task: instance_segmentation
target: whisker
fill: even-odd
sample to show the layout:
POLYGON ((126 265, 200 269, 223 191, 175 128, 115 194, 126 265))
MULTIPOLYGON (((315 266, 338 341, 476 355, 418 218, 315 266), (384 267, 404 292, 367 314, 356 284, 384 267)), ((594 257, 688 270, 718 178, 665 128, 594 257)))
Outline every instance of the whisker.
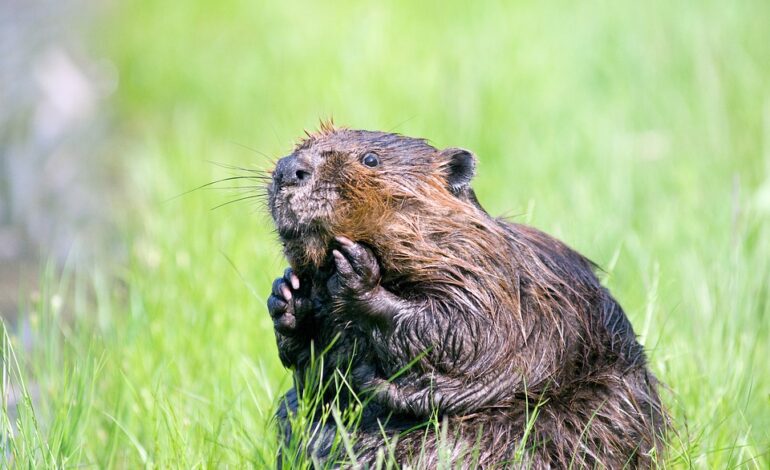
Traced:
POLYGON ((419 114, 415 114, 410 117, 402 121, 388 129, 387 132, 393 132, 397 130, 400 127, 416 118, 419 114))
POLYGON ((248 196, 242 197, 237 199, 226 202, 218 205, 210 209, 210 210, 214 210, 231 204, 249 199, 259 198, 258 197, 258 195, 250 195, 248 196))
POLYGON ((200 189, 221 190, 260 190, 264 188, 261 186, 229 186, 227 187, 214 187, 202 188, 200 189))
POLYGON ((269 159, 272 158, 272 157, 256 149, 241 143, 234 141, 230 141, 231 144, 234 144, 239 146, 245 149, 253 152, 259 155, 269 159))
POLYGON ((216 184, 228 181, 242 179, 261 180, 261 178, 253 176, 233 176, 213 181, 199 186, 167 199, 162 202, 165 203, 172 201, 186 195, 198 190, 209 187, 216 184))
POLYGON ((247 168, 234 165, 230 164, 223 163, 210 160, 205 160, 209 163, 219 167, 231 170, 242 171, 250 173, 254 173, 260 175, 270 175, 272 171, 263 169, 255 168, 247 168))

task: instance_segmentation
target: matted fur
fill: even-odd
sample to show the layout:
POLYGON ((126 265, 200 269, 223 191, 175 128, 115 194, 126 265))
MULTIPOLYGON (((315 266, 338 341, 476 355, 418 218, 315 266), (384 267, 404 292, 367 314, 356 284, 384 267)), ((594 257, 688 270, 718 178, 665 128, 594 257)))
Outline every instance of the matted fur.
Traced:
MULTIPOLYGON (((481 208, 469 184, 450 185, 458 155, 468 159, 468 153, 458 149, 437 150, 424 140, 388 133, 343 129, 326 123, 299 143, 290 156, 313 172, 311 180, 300 187, 282 187, 274 182, 269 189, 269 205, 288 259, 304 286, 297 294, 313 300, 313 312, 299 320, 295 334, 276 333, 282 362, 295 370, 299 389, 310 366, 310 347, 328 349, 325 376, 350 363, 366 377, 352 377, 357 394, 372 396, 373 403, 357 433, 356 447, 364 462, 372 463, 383 442, 380 426, 394 435, 436 414, 448 423, 450 457, 467 465, 504 465, 518 458, 516 465, 534 468, 649 466, 667 421, 657 393, 657 381, 647 368, 645 354, 620 306, 600 284, 589 261, 560 242, 532 228, 492 217, 481 208), (336 236, 344 236, 373 250, 381 270, 380 285, 404 306, 387 326, 369 324, 364 314, 329 297, 326 284, 335 269, 330 254, 336 236), (372 169, 359 162, 366 152, 376 152, 382 164, 372 169), (529 416, 538 411, 526 442, 522 442, 529 416), (393 380, 387 380, 411 363, 407 371, 393 380)), ((394 454, 403 464, 422 452, 420 466, 438 463, 438 437, 418 432, 399 436, 394 454)), ((294 389, 280 415, 285 421, 297 395, 294 389)), ((327 457, 324 444, 316 444, 313 451, 321 460, 327 457)))

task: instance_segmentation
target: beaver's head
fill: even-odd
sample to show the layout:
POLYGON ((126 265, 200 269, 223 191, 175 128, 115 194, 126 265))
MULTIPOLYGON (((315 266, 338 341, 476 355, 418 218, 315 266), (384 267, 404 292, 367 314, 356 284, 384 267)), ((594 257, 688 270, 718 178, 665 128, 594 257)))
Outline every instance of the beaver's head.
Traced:
POLYGON ((469 184, 475 170, 475 158, 470 152, 460 149, 438 150, 424 140, 391 133, 336 128, 330 125, 322 125, 320 131, 311 134, 299 143, 291 154, 279 160, 274 168, 268 190, 269 207, 289 260, 295 269, 318 268, 327 260, 330 243, 334 236, 341 235, 375 245, 373 238, 387 236, 394 214, 419 217, 439 206, 475 205, 475 198, 469 184))

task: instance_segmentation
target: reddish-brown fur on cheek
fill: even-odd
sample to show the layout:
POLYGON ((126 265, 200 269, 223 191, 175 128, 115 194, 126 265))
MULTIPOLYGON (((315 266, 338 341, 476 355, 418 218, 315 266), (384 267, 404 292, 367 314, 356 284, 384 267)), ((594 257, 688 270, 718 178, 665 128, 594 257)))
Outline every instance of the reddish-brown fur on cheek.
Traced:
POLYGON ((336 235, 342 235, 354 240, 371 243, 376 235, 388 230, 387 225, 398 209, 396 200, 387 193, 387 185, 372 177, 371 172, 361 168, 347 170, 339 186, 340 196, 342 201, 337 211, 337 215, 331 224, 331 231, 336 235))

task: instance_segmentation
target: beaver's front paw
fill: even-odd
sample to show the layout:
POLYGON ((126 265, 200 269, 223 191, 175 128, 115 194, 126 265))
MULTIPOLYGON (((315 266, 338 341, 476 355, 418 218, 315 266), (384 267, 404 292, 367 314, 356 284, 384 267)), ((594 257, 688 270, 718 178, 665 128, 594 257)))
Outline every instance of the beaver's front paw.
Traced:
POLYGON ((276 331, 286 335, 296 333, 307 316, 308 313, 311 309, 311 301, 305 298, 300 295, 300 278, 293 272, 291 268, 287 268, 284 273, 284 276, 276 279, 272 286, 272 293, 267 301, 268 311, 273 320, 276 331))
POLYGON ((335 237, 341 248, 332 252, 337 272, 329 280, 327 284, 329 293, 333 299, 339 302, 360 302, 368 300, 379 287, 380 277, 380 269, 377 259, 371 250, 360 243, 356 243, 344 237, 335 237))

